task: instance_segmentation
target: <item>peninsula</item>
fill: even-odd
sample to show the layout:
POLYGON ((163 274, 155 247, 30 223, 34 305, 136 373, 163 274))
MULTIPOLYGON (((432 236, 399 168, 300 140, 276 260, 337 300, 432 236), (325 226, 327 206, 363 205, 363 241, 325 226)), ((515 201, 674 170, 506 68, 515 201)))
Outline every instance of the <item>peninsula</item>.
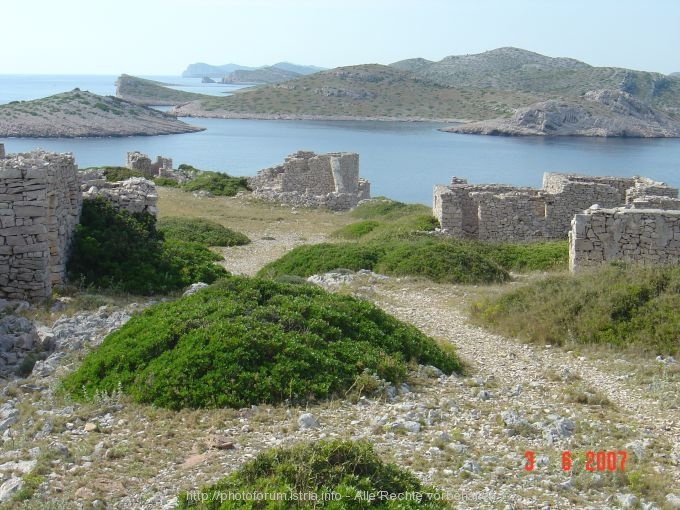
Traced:
POLYGON ((472 134, 501 135, 512 136, 516 135, 553 136, 585 136, 650 138, 669 137, 680 137, 680 119, 650 106, 627 93, 616 90, 605 89, 597 91, 589 91, 579 100, 548 100, 517 109, 512 117, 475 122, 441 129, 446 132, 472 134))
POLYGON ((92 137, 137 136, 186 133, 200 131, 204 129, 190 125, 162 112, 142 106, 111 96, 102 96, 77 89, 33 101, 15 101, 5 105, 0 105, 0 137, 37 137, 41 138, 60 137, 92 137))
POLYGON ((123 73, 116 81, 116 97, 123 99, 136 104, 150 106, 173 106, 196 100, 205 98, 210 96, 202 94, 177 90, 168 88, 167 84, 161 82, 135 77, 123 73))

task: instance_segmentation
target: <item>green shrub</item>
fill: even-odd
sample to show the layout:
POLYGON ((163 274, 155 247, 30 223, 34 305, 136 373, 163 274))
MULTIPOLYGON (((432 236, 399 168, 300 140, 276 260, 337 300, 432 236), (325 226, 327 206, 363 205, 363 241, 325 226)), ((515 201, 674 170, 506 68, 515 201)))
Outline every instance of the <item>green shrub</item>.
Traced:
POLYGON ((381 255, 380 251, 375 245, 362 245, 350 243, 340 244, 323 243, 319 244, 299 246, 290 251, 282 257, 264 266, 258 273, 259 277, 274 278, 285 275, 291 275, 305 278, 313 274, 323 273, 339 268, 346 268, 355 271, 362 269, 373 270, 381 255))
POLYGON ((190 296, 152 307, 109 335, 100 346, 86 357, 81 367, 64 380, 64 387, 76 397, 102 392, 111 392, 120 387, 136 401, 173 409, 209 407, 242 407, 260 403, 297 402, 343 395, 366 369, 396 385, 405 379, 409 361, 435 365, 448 374, 461 369, 453 352, 445 351, 414 327, 400 322, 369 303, 346 296, 330 294, 313 286, 275 283, 271 281, 241 277, 230 277, 190 296))
POLYGON ((118 210, 102 198, 83 201, 80 224, 76 228, 72 249, 67 268, 71 281, 94 286, 138 294, 150 294, 173 292, 199 280, 209 283, 229 273, 213 263, 220 257, 199 244, 173 240, 166 242, 156 228, 154 216, 148 213, 132 213, 118 210))
POLYGON ((371 232, 381 225, 381 223, 374 220, 364 220, 359 222, 353 223, 339 229, 332 233, 332 237, 336 237, 344 239, 358 239, 371 232))
MULTIPOLYGON (((203 190, 208 191, 217 196, 235 196, 239 191, 248 190, 246 177, 233 177, 223 173, 208 171, 202 171, 194 178, 186 183, 181 187, 186 191, 196 191, 203 190)), ((181 170, 183 165, 179 165, 181 170)), ((192 166, 190 169, 195 170, 192 166)))
POLYGON ((114 182, 126 180, 133 177, 144 177, 144 175, 141 171, 137 170, 130 169, 125 167, 103 167, 105 179, 109 182, 114 182))
POLYGON ((502 282, 509 280, 509 275, 505 270, 465 244, 452 242, 446 242, 436 239, 421 238, 396 242, 392 242, 375 268, 377 272, 398 276, 424 276, 436 282, 444 282, 468 284, 502 282))
POLYGON ((576 275, 561 275, 548 277, 497 297, 484 300, 474 305, 473 314, 477 321, 499 332, 536 342, 562 345, 568 341, 595 344, 606 344, 622 347, 631 346, 650 353, 677 355, 680 349, 680 267, 674 266, 661 267, 607 266, 597 270, 576 275))
POLYGON ((250 239, 243 234, 227 228, 216 222, 205 219, 197 218, 169 217, 159 218, 157 224, 157 228, 167 238, 196 242, 205 246, 229 246, 244 245, 250 243, 250 239))
POLYGON ((429 500, 426 495, 439 492, 432 487, 425 486, 411 473, 393 464, 384 463, 375 453, 371 443, 334 440, 299 444, 289 448, 277 448, 262 452, 234 473, 203 489, 197 494, 184 493, 179 496, 178 509, 194 508, 208 510, 223 510, 241 508, 276 509, 285 508, 311 509, 316 508, 341 509, 359 509, 366 508, 404 510, 423 508, 427 510, 450 508, 438 493, 429 500), (222 501, 229 494, 258 494, 272 494, 271 500, 255 502, 249 501, 222 501), (423 494, 422 503, 415 500, 396 501, 377 497, 380 492, 387 494, 423 494), (307 497, 307 501, 277 501, 273 495, 287 495, 291 493, 307 497), (357 494, 375 494, 375 501, 370 501, 366 498, 356 498, 357 494), (328 494, 339 495, 340 501, 332 501, 328 494))
POLYGON ((569 252, 568 241, 560 241, 538 242, 521 244, 499 243, 471 243, 474 247, 482 252, 488 258, 500 266, 509 271, 523 272, 541 270, 566 269, 568 265, 568 258, 569 252))
POLYGON ((153 180, 154 184, 159 187, 179 187, 180 185, 178 181, 174 179, 166 177, 158 177, 154 179, 153 180))

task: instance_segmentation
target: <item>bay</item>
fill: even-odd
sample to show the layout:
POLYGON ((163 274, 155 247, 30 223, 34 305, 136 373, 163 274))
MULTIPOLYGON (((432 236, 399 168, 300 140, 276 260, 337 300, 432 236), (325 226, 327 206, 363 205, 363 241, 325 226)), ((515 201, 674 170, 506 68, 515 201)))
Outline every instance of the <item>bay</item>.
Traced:
MULTIPOLYGON (((127 151, 138 150, 152 156, 161 155, 172 158, 175 164, 186 163, 202 169, 227 172, 233 175, 254 175, 259 169, 281 163, 285 156, 302 149, 319 152, 348 151, 360 153, 360 174, 371 182, 373 196, 381 195, 408 202, 431 204, 432 188, 435 184, 447 184, 454 175, 475 183, 499 182, 516 185, 540 187, 543 172, 550 171, 622 176, 643 175, 680 188, 680 139, 606 139, 578 137, 543 138, 539 137, 514 138, 451 134, 438 131, 441 124, 423 123, 362 121, 288 121, 186 118, 181 120, 207 128, 199 133, 145 137, 58 139, 36 139, 16 138, 0 139, 8 152, 25 152, 38 147, 57 152, 72 152, 80 168, 102 165, 124 165, 127 151)), ((101 94, 114 94, 115 77, 91 76, 49 77, 0 75, 0 103, 41 97, 77 87, 101 94)), ((224 95, 238 87, 216 84, 201 84, 200 80, 171 77, 150 77, 157 80, 173 83, 178 89, 224 95)))

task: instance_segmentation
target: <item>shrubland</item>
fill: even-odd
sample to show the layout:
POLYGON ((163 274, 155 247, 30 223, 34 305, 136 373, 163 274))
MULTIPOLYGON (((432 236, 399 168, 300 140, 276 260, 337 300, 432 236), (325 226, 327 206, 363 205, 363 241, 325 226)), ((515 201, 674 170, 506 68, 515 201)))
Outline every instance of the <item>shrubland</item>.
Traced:
POLYGON ((301 402, 344 396, 366 373, 396 385, 405 380, 410 362, 435 366, 449 374, 462 369, 451 349, 445 350, 414 327, 400 322, 370 303, 347 296, 332 294, 310 285, 294 285, 243 277, 230 277, 190 296, 154 306, 109 335, 98 348, 87 356, 80 367, 64 380, 64 387, 73 395, 81 398, 99 392, 111 392, 120 388, 136 401, 173 409, 209 407, 243 407, 260 403, 301 402))

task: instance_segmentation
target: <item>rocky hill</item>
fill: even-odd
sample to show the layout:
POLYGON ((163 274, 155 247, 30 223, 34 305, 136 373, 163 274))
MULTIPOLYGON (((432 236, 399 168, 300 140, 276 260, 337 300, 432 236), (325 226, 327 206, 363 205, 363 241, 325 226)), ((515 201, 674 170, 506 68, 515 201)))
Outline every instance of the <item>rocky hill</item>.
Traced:
POLYGON ((32 101, 17 101, 4 105, 0 105, 0 137, 103 137, 172 134, 200 131, 203 129, 182 122, 171 116, 159 111, 135 104, 110 96, 100 96, 77 88, 71 91, 32 101))
POLYGON ((677 108, 680 104, 680 82, 662 74, 611 67, 594 67, 580 61, 568 58, 552 58, 518 48, 506 47, 478 54, 447 57, 438 62, 432 62, 422 59, 414 59, 397 62, 391 66, 411 73, 414 78, 449 87, 519 91, 545 95, 576 98, 591 90, 608 89, 620 90, 660 108, 677 108))
POLYGON ((449 132, 460 133, 498 135, 582 136, 625 137, 680 137, 680 120, 649 106, 627 93, 614 90, 588 91, 581 100, 548 100, 517 109, 513 117, 476 122, 444 129, 449 132))
POLYGON ((123 74, 116 80, 116 96, 127 101, 142 105, 153 106, 172 106, 207 97, 207 95, 176 90, 167 87, 165 83, 152 80, 143 79, 125 74, 123 74))
POLYGON ((512 114, 514 108, 541 100, 544 96, 517 91, 502 91, 488 90, 481 94, 477 90, 445 87, 414 78, 407 72, 393 67, 374 64, 368 64, 331 69, 285 82, 241 91, 227 97, 211 97, 192 102, 173 109, 172 113, 179 116, 230 118, 358 119, 428 120, 485 119, 512 114))

